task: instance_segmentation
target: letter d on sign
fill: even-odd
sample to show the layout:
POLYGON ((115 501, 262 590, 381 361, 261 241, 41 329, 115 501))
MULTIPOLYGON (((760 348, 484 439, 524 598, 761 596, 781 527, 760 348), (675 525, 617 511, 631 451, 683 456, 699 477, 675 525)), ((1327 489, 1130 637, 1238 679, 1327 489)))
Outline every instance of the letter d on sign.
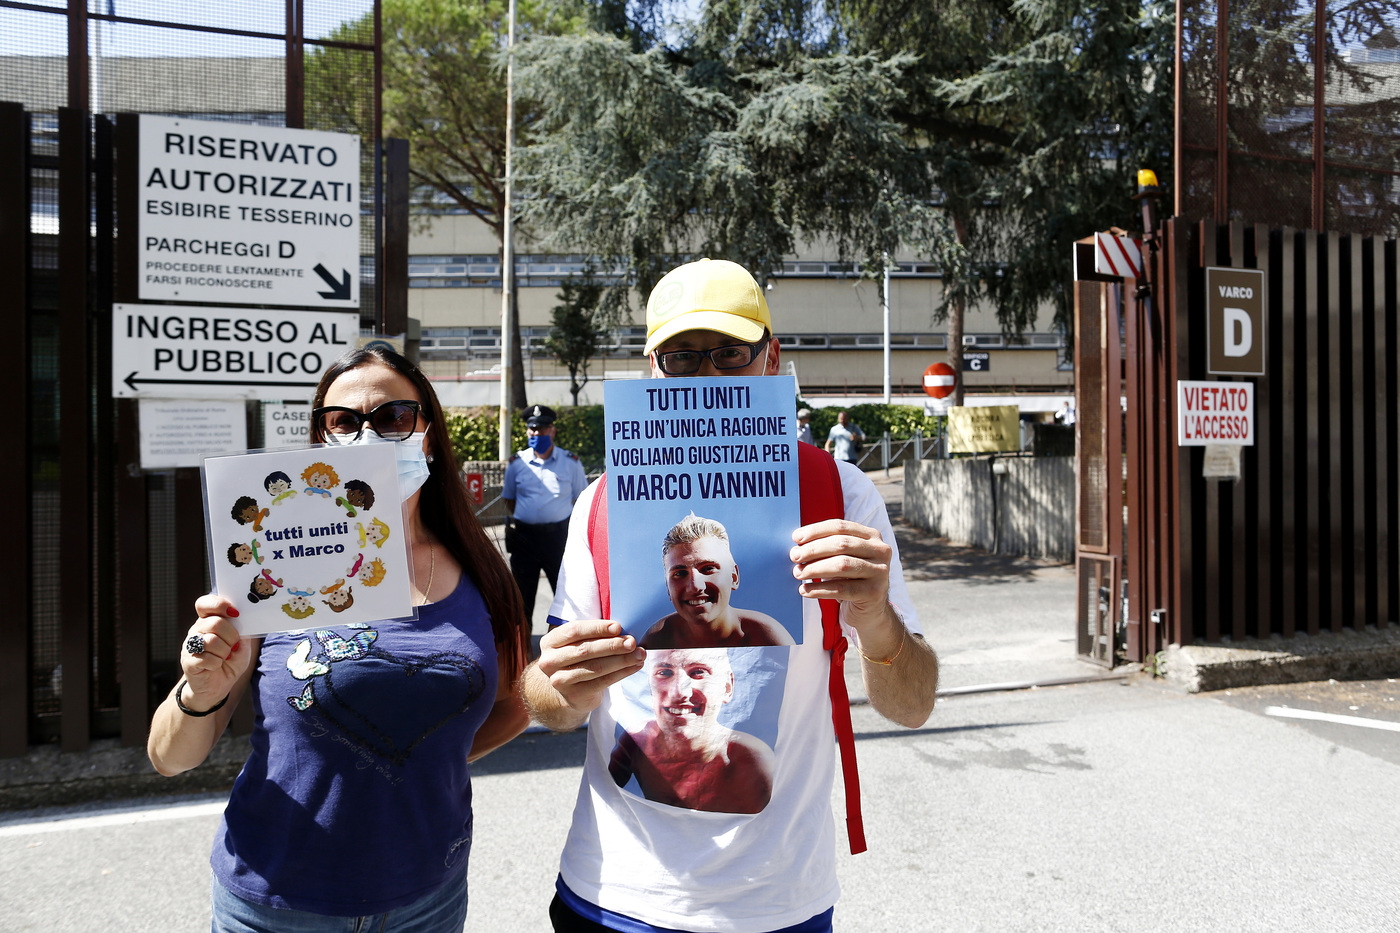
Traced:
POLYGON ((1253 339, 1251 318, 1243 309, 1227 307, 1223 309, 1224 340, 1222 349, 1226 357, 1243 357, 1248 355, 1252 348, 1253 339))

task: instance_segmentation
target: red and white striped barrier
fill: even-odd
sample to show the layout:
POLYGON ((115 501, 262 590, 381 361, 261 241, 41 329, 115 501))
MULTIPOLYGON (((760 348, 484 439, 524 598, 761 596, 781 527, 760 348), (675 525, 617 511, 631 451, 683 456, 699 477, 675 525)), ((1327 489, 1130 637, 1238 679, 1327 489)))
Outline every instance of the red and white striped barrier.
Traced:
POLYGON ((1133 238, 1106 233, 1095 233, 1095 270, 1098 274, 1137 279, 1142 279, 1142 240, 1133 238))

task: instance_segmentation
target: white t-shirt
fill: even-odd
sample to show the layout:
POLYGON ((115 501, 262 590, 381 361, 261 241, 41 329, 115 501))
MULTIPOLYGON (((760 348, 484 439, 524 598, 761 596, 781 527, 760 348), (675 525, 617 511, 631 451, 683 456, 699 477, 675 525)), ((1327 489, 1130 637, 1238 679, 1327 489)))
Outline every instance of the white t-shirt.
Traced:
MULTIPOLYGON (((835 745, 828 686, 830 655, 823 648, 819 602, 804 600, 803 643, 795 647, 727 648, 735 678, 734 698, 748 719, 727 724, 756 736, 774 752, 771 799, 759 813, 739 814, 688 809, 647 800, 634 783, 619 788, 608 768, 622 728, 631 731, 653 717, 646 669, 609 689, 606 699, 590 717, 584 774, 561 864, 561 878, 574 894, 601 907, 654 925, 682 930, 726 930, 735 933, 768 933, 803 921, 835 905, 839 892, 835 869, 836 830, 830 803, 835 771, 835 745)), ((588 517, 598 485, 595 481, 576 502, 551 620, 573 621, 600 618, 600 600, 588 538, 588 517)), ((897 547, 883 501, 868 477, 852 465, 839 462, 846 519, 875 528, 893 548, 889 594, 912 635, 922 633, 902 575, 897 547)))

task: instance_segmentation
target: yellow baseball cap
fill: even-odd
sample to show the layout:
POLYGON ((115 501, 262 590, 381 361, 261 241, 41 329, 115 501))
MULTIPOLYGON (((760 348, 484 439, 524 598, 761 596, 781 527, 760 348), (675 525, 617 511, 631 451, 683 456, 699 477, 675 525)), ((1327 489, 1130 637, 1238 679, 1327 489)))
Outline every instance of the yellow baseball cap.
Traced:
POLYGON ((747 270, 733 261, 704 259, 680 266, 666 274, 652 290, 647 303, 647 337, 644 353, 649 354, 670 337, 687 330, 708 330, 731 336, 742 342, 752 344, 758 342, 766 331, 771 331, 771 317, 762 289, 747 270))

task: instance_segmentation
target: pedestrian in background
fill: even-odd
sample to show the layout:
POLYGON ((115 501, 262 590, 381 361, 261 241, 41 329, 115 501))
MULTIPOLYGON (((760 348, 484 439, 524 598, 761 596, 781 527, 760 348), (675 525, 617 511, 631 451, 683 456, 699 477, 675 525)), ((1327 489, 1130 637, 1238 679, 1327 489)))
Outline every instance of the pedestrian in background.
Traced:
POLYGON ((412 542, 414 619, 390 619, 363 626, 240 637, 234 604, 220 595, 200 596, 179 655, 183 678, 155 711, 148 742, 149 759, 162 775, 176 775, 202 763, 225 730, 244 692, 252 696, 254 719, 250 756, 233 787, 212 849, 211 928, 219 933, 326 933, 355 929, 410 933, 461 933, 468 905, 468 857, 474 837, 470 762, 522 732, 529 721, 514 685, 529 655, 529 626, 504 561, 478 522, 465 494, 437 398, 421 370, 391 350, 356 348, 338 360, 323 374, 314 396, 309 440, 330 445, 392 442, 396 448, 405 537, 412 542))
POLYGON ((557 414, 548 406, 536 405, 524 412, 527 428, 528 446, 510 459, 505 474, 502 499, 511 514, 506 531, 506 542, 512 571, 523 597, 526 619, 532 619, 541 569, 545 574, 552 589, 556 589, 573 503, 587 486, 587 478, 577 456, 555 444, 557 414))
POLYGON ((798 428, 797 433, 797 439, 808 444, 815 445, 810 422, 811 413, 809 409, 804 408, 797 411, 796 415, 798 428))
POLYGON ((832 453, 836 459, 854 463, 858 460, 860 449, 866 439, 864 433, 849 417, 847 411, 843 410, 838 413, 837 424, 833 425, 829 432, 825 447, 826 451, 832 453))

